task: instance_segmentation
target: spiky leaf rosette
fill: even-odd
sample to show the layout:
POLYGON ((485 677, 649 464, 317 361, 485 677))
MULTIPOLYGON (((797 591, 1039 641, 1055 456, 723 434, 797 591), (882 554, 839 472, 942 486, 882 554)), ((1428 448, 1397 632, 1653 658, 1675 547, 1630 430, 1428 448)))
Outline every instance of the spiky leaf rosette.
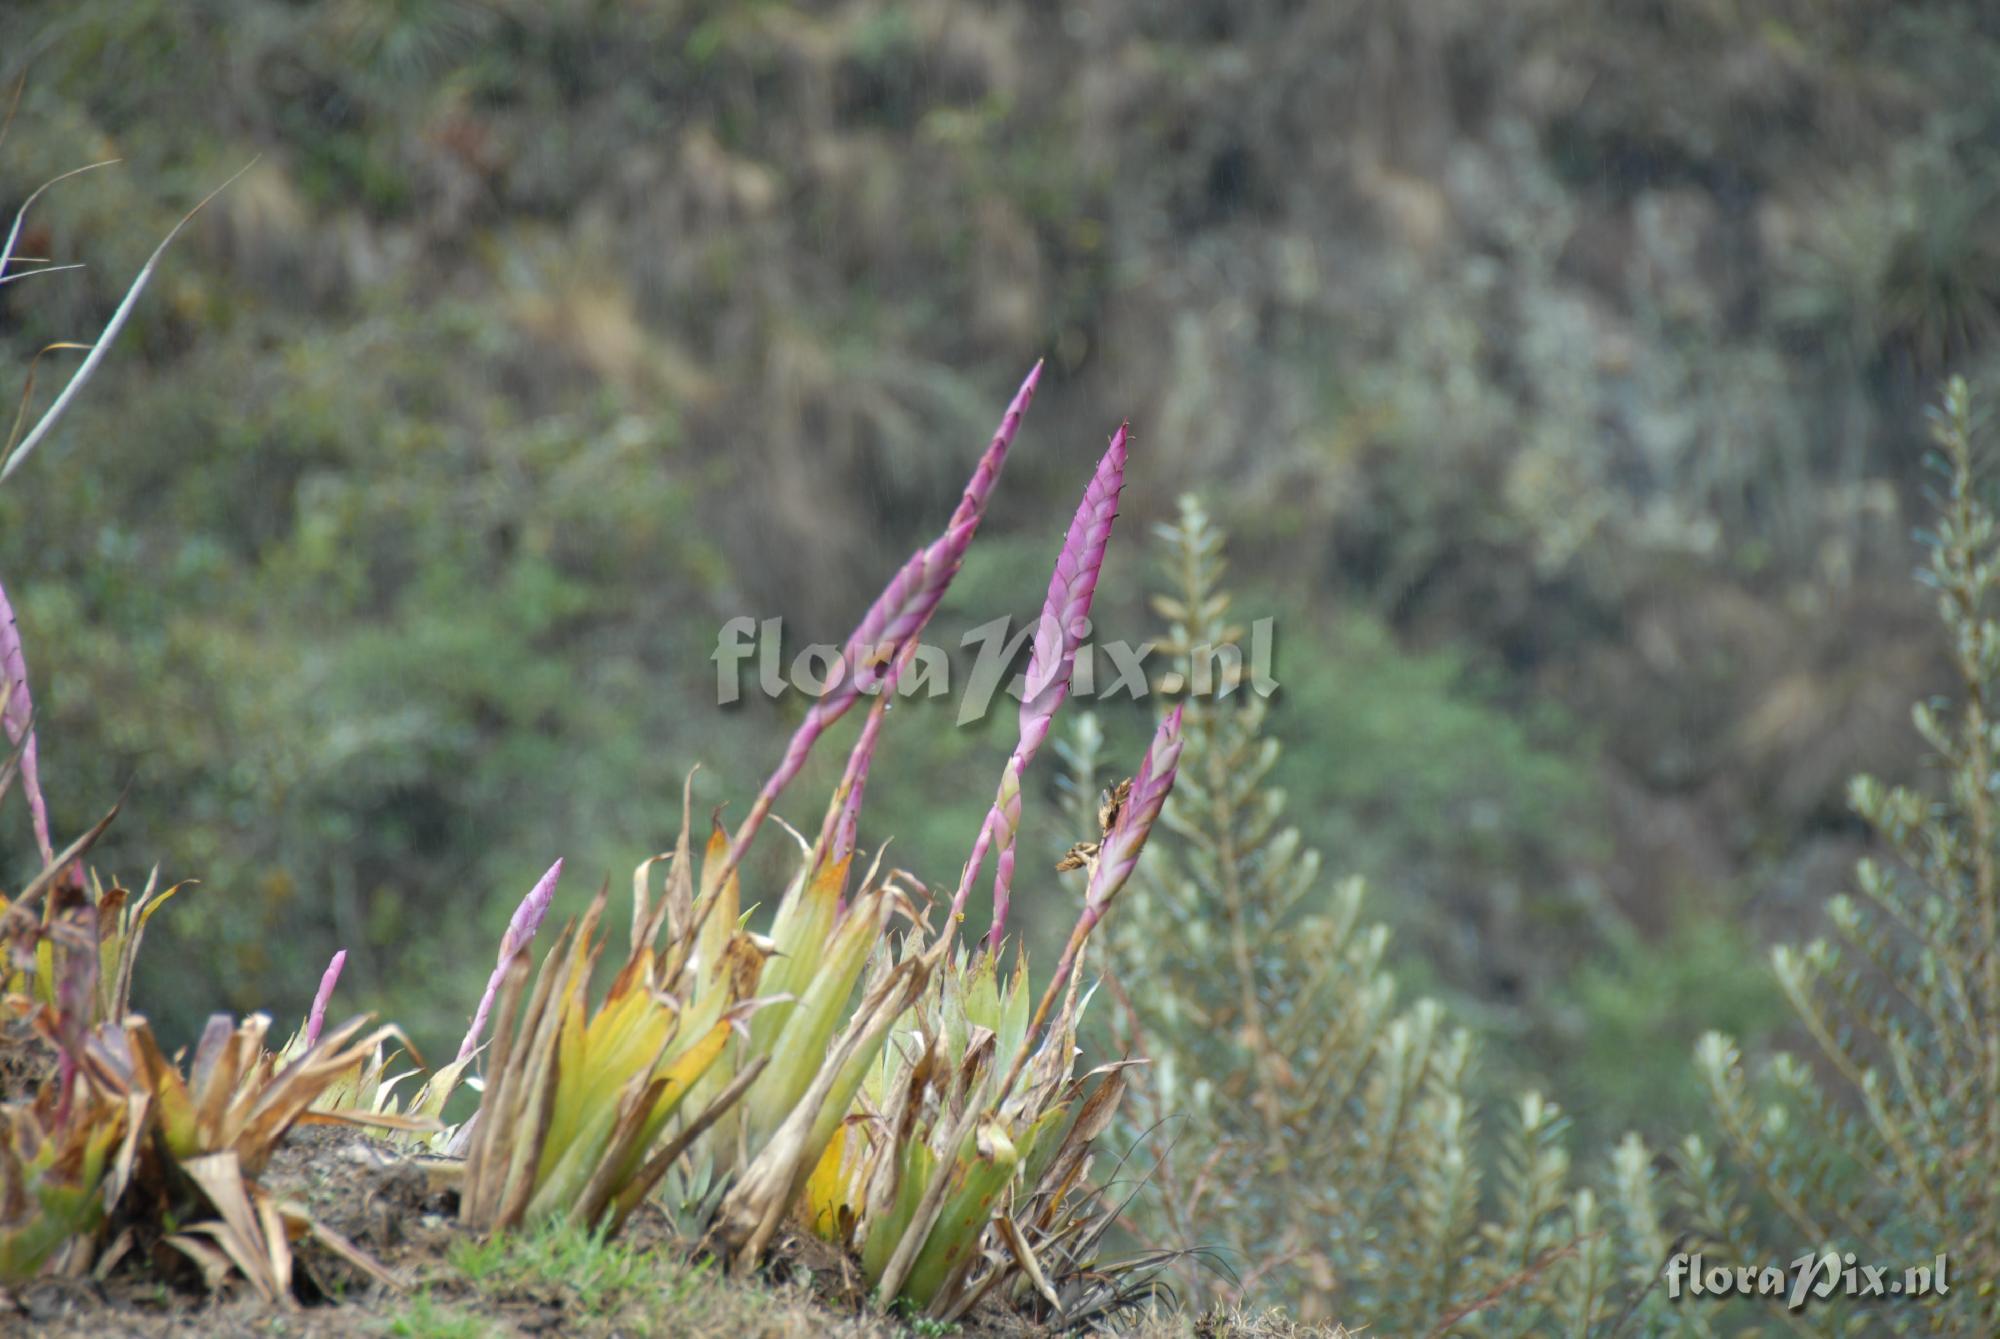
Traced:
MULTIPOLYGON (((1172 788, 1182 747, 1182 708, 1176 707, 1160 724, 1133 781, 1131 797, 1103 845, 1112 860, 1108 867, 1100 856, 1083 909, 1048 984, 989 1099, 1004 1114, 1039 1042, 1041 1056, 1052 1057, 1059 1048, 1065 1061, 1076 1007, 1076 978, 1083 947, 1124 886, 1172 788), (1048 1040, 1042 1035, 1058 996, 1067 991, 1068 999, 1048 1040)), ((934 1263, 932 1234, 948 1211, 957 1212, 969 1188, 980 1186, 991 1172, 988 1158, 976 1173, 965 1160, 967 1150, 977 1150, 977 1135, 990 1110, 985 1103, 971 1102, 947 1126, 940 1148, 947 1154, 928 1175, 927 1184, 905 1219, 899 1216, 898 1240, 877 1274, 877 1298, 884 1306, 910 1286, 929 1287, 934 1263)), ((963 1233, 963 1219, 953 1219, 948 1232, 963 1233)), ((1029 1091, 1034 1092, 1043 1076, 1031 1073, 1029 1091)))

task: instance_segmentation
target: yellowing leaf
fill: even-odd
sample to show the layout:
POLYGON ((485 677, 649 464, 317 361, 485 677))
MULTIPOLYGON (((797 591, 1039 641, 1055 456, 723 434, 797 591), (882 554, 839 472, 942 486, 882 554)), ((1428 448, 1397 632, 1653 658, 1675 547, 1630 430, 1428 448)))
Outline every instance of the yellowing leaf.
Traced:
POLYGON ((836 1131, 807 1182, 805 1194, 809 1224, 813 1232, 824 1239, 845 1245, 852 1231, 856 1214, 848 1195, 848 1172, 845 1162, 849 1126, 842 1125, 836 1131))

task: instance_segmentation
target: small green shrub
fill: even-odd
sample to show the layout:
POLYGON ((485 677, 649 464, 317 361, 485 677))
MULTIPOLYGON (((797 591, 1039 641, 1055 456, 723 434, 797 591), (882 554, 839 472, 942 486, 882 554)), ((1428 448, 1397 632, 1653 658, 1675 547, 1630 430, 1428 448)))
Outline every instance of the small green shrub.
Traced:
POLYGON ((1695 1052, 1718 1130, 1714 1140, 1691 1136, 1682 1149, 1683 1192, 1698 1231, 1737 1261, 1790 1261, 1807 1252, 1851 1252, 1863 1263, 1900 1270, 1945 1256, 1957 1285, 1945 1296, 1846 1303, 1833 1322, 1849 1334, 1993 1334, 2000 1319, 2000 1076, 2000 800, 1994 789, 2000 754, 2000 518, 1987 498, 1987 463, 1975 449, 1972 401, 1964 380, 1952 380, 1934 417, 1938 509, 1920 579, 1934 593, 1960 702, 1919 702, 1914 724, 1935 753, 1939 786, 1933 794, 1860 776, 1851 787, 1851 800, 1892 860, 1864 859, 1855 870, 1858 896, 1836 895, 1825 906, 1831 934, 1772 951, 1775 976, 1812 1047, 1804 1055, 1778 1054, 1752 1072, 1735 1042, 1719 1031, 1704 1035, 1695 1052))
POLYGON ((1706 1113, 1706 1089, 1685 1059, 1700 1032, 1719 1028, 1741 1037, 1766 1037, 1783 1021, 1783 994, 1762 968, 1763 953, 1736 922, 1719 910, 1702 915, 1689 914, 1656 941, 1629 934, 1580 968, 1563 993, 1576 1019, 1563 1077, 1581 1126, 1600 1137, 1613 1137, 1635 1122, 1659 1138, 1671 1138, 1695 1126, 1706 1113))
MULTIPOLYGON (((1159 1162, 1136 1219, 1155 1244, 1220 1251, 1242 1272, 1220 1285, 1188 1262, 1186 1287, 1232 1299, 1271 1289, 1304 1311, 1403 1333, 1729 1333, 1756 1324, 1763 1308, 1802 1333, 1990 1334, 2000 1316, 1991 1281, 2000 1270, 2000 963, 2000 804, 1994 797, 2000 718, 1992 704, 2000 676, 2000 518, 1982 498, 1969 392, 1955 380, 1935 421, 1942 485, 1924 581, 1936 594, 1962 705, 1919 704, 1915 724, 1940 758, 1941 795, 1857 779, 1852 800, 1896 862, 1862 861, 1857 895, 1828 901, 1831 936, 1772 952, 1776 984, 1815 1050, 1750 1067, 1730 1037, 1712 1030, 1697 1043, 1695 1071, 1719 1133, 1684 1138, 1663 1177, 1646 1143, 1628 1134, 1594 1185, 1573 1175, 1564 1115, 1535 1093, 1518 1100, 1489 1152, 1466 1083, 1478 1048, 1428 1000, 1402 1010, 1381 960, 1387 932, 1361 926, 1359 884, 1322 888, 1317 857, 1284 822, 1285 794, 1268 783, 1279 753, 1253 694, 1188 704, 1183 778, 1166 820, 1182 841, 1157 850, 1113 944, 1125 1041, 1153 1061, 1137 1081, 1132 1133, 1159 1162), (1709 1265, 1778 1267, 1828 1252, 1893 1271, 1946 1258, 1955 1287, 1920 1299, 1835 1300, 1803 1315, 1763 1299, 1669 1298, 1661 1267, 1678 1254, 1705 1253, 1709 1265)), ((1592 1045, 1631 1047, 1654 996, 1704 995, 1683 1010, 1759 1017, 1767 1011, 1729 946, 1697 927, 1659 969, 1584 974, 1581 987, 1611 1030, 1592 1045)), ((1168 534, 1173 653, 1221 639, 1220 536, 1192 502, 1168 534)), ((1080 796, 1096 781, 1095 734, 1085 725, 1068 748, 1080 796)))
MULTIPOLYGON (((1175 840, 1153 852, 1137 898, 1112 936, 1122 1044, 1151 1061, 1137 1072, 1130 1133, 1157 1164, 1136 1213, 1147 1244, 1193 1252, 1180 1267, 1185 1293, 1233 1304, 1269 1295, 1286 1299, 1303 1315, 1395 1334, 1543 1332, 1610 1334, 1633 1306, 1663 1330, 1670 1323, 1648 1286, 1667 1246, 1645 1145, 1630 1137, 1594 1188, 1572 1174, 1565 1114, 1536 1092, 1513 1101, 1497 1147, 1489 1152, 1469 1089, 1476 1044, 1432 999, 1403 1006, 1383 962, 1388 930, 1363 923, 1361 883, 1323 881, 1319 857, 1287 822, 1287 794, 1271 782, 1282 750, 1264 730, 1267 701, 1239 683, 1231 693, 1184 703, 1187 741, 1179 787, 1165 817, 1175 840), (1208 1273, 1203 1256, 1221 1255, 1230 1275, 1208 1273)), ((1163 529, 1168 651, 1187 680, 1199 649, 1231 640, 1221 576, 1223 538, 1194 499, 1184 499, 1178 524, 1163 529)), ((1068 743, 1076 795, 1095 794, 1098 736, 1086 722, 1068 743)))

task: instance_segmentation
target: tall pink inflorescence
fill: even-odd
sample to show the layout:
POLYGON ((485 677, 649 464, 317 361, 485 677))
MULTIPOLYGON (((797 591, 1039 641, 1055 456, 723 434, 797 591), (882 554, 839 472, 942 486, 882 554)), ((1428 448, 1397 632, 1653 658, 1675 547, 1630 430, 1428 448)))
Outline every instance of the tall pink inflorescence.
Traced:
POLYGON ((1042 365, 1039 361, 1022 383, 973 474, 944 533, 910 558, 875 600, 845 645, 828 690, 813 704, 731 842, 724 868, 732 870, 738 865, 782 790, 798 775, 818 738, 848 711, 859 696, 876 690, 906 647, 912 645, 937 608, 963 562, 1040 377, 1042 365))
POLYGON ((1130 793, 1112 827, 1103 840, 1088 884, 1085 915, 1100 914, 1128 880, 1174 783, 1184 742, 1181 729, 1184 708, 1178 705, 1161 723, 1132 783, 1130 793))
POLYGON ((1021 813, 1021 778, 1039 750, 1070 687, 1076 657, 1089 628, 1089 614, 1116 516, 1128 455, 1128 425, 1120 425, 1100 461, 1072 519, 1055 566, 1036 627, 1018 722, 1017 744, 1005 767, 996 798, 978 833, 953 902, 953 919, 960 915, 990 843, 995 847, 994 916, 985 943, 996 953, 1004 937, 1021 813))
POLYGON ((348 952, 343 948, 334 954, 324 972, 310 1007, 305 1032, 305 1043, 308 1048, 315 1044, 321 1034, 331 995, 343 970, 348 952))
POLYGON ((458 1063, 469 1060, 477 1048, 491 1009, 511 959, 532 941, 548 911, 563 869, 563 861, 559 857, 518 904, 502 939, 497 962, 456 1056, 458 1063))
POLYGON ((20 750, 19 772, 27 800, 37 846, 45 867, 55 860, 46 805, 39 778, 37 740, 32 726, 33 706, 28 684, 26 660, 13 611, 4 590, 0 587, 0 676, 4 676, 6 704, 0 720, 10 745, 20 750))
POLYGON ((818 848, 832 864, 850 857, 858 844, 859 820, 872 758, 899 678, 914 656, 916 644, 907 644, 879 688, 877 698, 850 753, 839 785, 818 839, 818 848))
POLYGON ((1127 800, 1104 840, 1092 868, 1083 908, 1030 1021, 1027 1034, 998 1090, 1005 1095, 1020 1073, 1031 1046, 1040 1035, 1054 1001, 1078 965, 1084 945, 1135 868, 1139 856, 1174 784, 1183 744, 1182 727, 1183 708, 1178 706, 1162 721, 1133 781, 1127 800))

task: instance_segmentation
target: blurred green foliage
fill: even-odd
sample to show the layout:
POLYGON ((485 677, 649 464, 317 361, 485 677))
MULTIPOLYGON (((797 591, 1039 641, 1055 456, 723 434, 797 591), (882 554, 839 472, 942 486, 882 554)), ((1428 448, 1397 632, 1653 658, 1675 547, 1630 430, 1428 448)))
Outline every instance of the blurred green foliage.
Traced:
POLYGON ((611 411, 525 419, 503 397, 446 370, 476 356, 468 324, 381 316, 297 350, 245 385, 246 348, 228 338, 196 348, 170 377, 142 379, 119 413, 158 431, 134 441, 86 407, 72 430, 92 455, 0 500, 1 525, 47 565, 16 574, 42 675, 55 805, 70 823, 131 786, 130 802, 105 851, 110 865, 136 877, 144 860, 207 885, 178 908, 146 998, 171 1018, 211 1005, 265 1005, 275 982, 306 983, 311 957, 334 942, 441 955, 438 962, 356 954, 361 990, 396 1001, 423 1027, 440 1023, 425 983, 461 987, 462 952, 436 931, 518 893, 521 871, 561 850, 585 869, 609 870, 659 817, 684 764, 662 745, 686 736, 675 702, 707 687, 676 655, 676 627, 720 563, 693 523, 690 492, 653 463, 673 453, 671 419, 611 411), (196 944, 219 971, 227 994, 166 964, 196 944), (162 459, 158 441, 210 444, 193 459, 162 459), (94 533, 86 552, 63 539, 94 533))
POLYGON ((1687 1061, 1700 1035, 1711 1029, 1762 1040, 1778 1034, 1783 1021, 1783 996, 1767 970, 1761 948, 1725 918, 1691 915, 1657 943, 1627 938, 1614 952, 1581 966, 1562 992, 1573 1021, 1564 1086, 1582 1138, 1591 1144, 1608 1143, 1635 1127, 1657 1138, 1698 1127, 1706 1114, 1706 1090, 1687 1061))
MULTIPOLYGON (((1265 700, 1246 690, 1188 702, 1180 778, 1130 906, 1109 937, 1114 1048, 1143 1058, 1125 1133, 1150 1165, 1127 1224, 1145 1247, 1174 1253, 1186 1294, 1234 1304, 1269 1289, 1313 1319, 1335 1318, 1404 1333, 1617 1335, 1747 1333, 1760 1317, 1811 1333, 1975 1334, 1993 1329, 1992 1263, 2000 1254, 1991 1167, 2000 1138, 2000 877, 1995 874, 1993 685, 2000 672, 2000 626, 1992 614, 2000 525, 1989 505, 1965 381, 1954 378, 1934 419, 1943 483, 1926 569, 1964 698, 1959 706, 1920 700, 1914 721, 1946 770, 1940 796, 1857 777, 1852 801, 1897 861, 1857 865, 1858 896, 1821 893, 1829 936, 1772 949, 1767 973, 1738 925, 1717 917, 1686 921, 1652 945, 1618 925, 1615 953, 1580 970, 1570 989, 1579 1052, 1559 1068, 1587 1105, 1581 1130, 1536 1088, 1497 1103, 1478 1071, 1494 1049, 1428 997, 1402 1007, 1385 925, 1363 923, 1362 881, 1329 882, 1293 819, 1265 700), (1897 1286, 1910 1264, 1958 1271, 1949 1289, 1864 1302, 1852 1290, 1807 1319, 1784 1301, 1808 1252, 1836 1275, 1859 1260, 1897 1286), (1791 1267, 1780 1297, 1681 1296, 1703 1256, 1722 1267, 1791 1267), (1730 1033, 1770 1036, 1783 1000, 1812 1051, 1749 1061, 1730 1033), (1597 1176, 1578 1175, 1570 1151, 1577 1135, 1615 1149, 1597 1176)), ((1203 649, 1228 638, 1222 535, 1191 496, 1162 535, 1167 649, 1185 679, 1203 649)), ((1101 777, 1102 733, 1086 715, 1065 740, 1072 805, 1086 815, 1101 777)))
POLYGON ((2000 874, 1996 874, 1995 749, 2000 740, 1991 705, 2000 679, 2000 624, 1994 598, 2000 578, 2000 514, 1993 509, 1991 445, 1977 429, 1968 383, 1952 377, 1931 417, 1937 482, 1920 581, 1935 594, 1937 618, 1956 678, 1955 700, 1921 698, 1911 713, 1939 768, 1935 789, 1886 784, 1864 773, 1849 788, 1853 808, 1879 837, 1887 859, 1857 862, 1852 888, 1825 899, 1825 933, 1771 949, 1769 966, 1802 1035, 1798 1049, 1750 1059, 1725 1029, 1705 1031, 1696 1047, 1696 1066, 1711 1106, 1710 1134, 1690 1134, 1680 1150, 1692 1226, 1736 1258, 1781 1258, 1789 1242, 1849 1259, 1890 1262, 1889 1279, 1911 1264, 1956 1273, 1957 1283, 1917 1299, 1891 1296, 1862 1313, 1828 1321, 1830 1332, 1898 1335, 1991 1333, 2000 1323, 2000 1183, 1991 1172, 2000 1162, 2000 874))
MULTIPOLYGON (((1535 1088, 1492 1103, 1480 1101, 1478 1062, 1485 1047, 1430 997, 1403 1004, 1398 975, 1387 966, 1388 926, 1364 922, 1361 879, 1330 881, 1292 820, 1291 795, 1274 781, 1284 748, 1267 730, 1267 700, 1240 684, 1235 692, 1184 704, 1187 746, 1161 835, 1149 849, 1141 882, 1111 933, 1113 1030, 1120 1052, 1142 1055, 1126 1132, 1149 1165, 1128 1224, 1147 1247, 1181 1252, 1178 1283, 1189 1297, 1237 1305, 1266 1293, 1283 1297, 1305 1317, 1406 1333, 1523 1334, 1548 1332, 1611 1336, 1636 1316, 1651 1334, 1669 1331, 1677 1310, 1647 1288, 1669 1233, 1644 1140, 1632 1133, 1594 1180, 1574 1174, 1568 1116, 1535 1088), (1486 1112, 1496 1106, 1509 1113, 1495 1139, 1486 1112)), ((1183 675, 1192 675, 1202 649, 1226 639, 1223 537, 1196 498, 1186 497, 1176 525, 1162 527, 1164 645, 1183 675)), ((1076 803, 1087 810, 1098 779, 1101 733, 1086 715, 1065 741, 1076 803)))
POLYGON ((1271 712, 1279 733, 1293 745, 1274 776, 1315 824, 1315 837, 1360 873, 1404 871, 1422 879, 1472 871, 1517 878, 1600 852, 1587 779, 1588 746, 1556 703, 1508 704, 1490 675, 1477 674, 1461 650, 1410 651, 1400 647, 1382 620, 1360 611, 1324 616, 1302 609, 1273 617, 1287 644, 1277 664, 1280 693, 1271 712))

